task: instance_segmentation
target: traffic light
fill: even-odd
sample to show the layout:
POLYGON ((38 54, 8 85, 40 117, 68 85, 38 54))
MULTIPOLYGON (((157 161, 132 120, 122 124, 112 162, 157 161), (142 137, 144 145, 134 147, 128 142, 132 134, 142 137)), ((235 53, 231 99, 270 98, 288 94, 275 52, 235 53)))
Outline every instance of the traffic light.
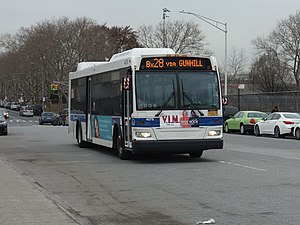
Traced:
POLYGON ((58 89, 58 84, 51 84, 50 89, 52 92, 56 92, 58 89))

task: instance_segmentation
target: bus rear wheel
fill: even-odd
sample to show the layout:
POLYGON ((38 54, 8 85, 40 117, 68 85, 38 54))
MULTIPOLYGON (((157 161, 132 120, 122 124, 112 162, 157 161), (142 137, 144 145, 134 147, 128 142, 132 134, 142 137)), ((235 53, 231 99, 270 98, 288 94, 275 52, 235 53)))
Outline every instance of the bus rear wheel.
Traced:
POLYGON ((200 158, 202 156, 203 152, 204 151, 199 151, 195 152, 190 152, 189 155, 191 158, 200 158))
POLYGON ((124 148, 122 142, 122 137, 120 132, 118 132, 114 139, 114 143, 115 149, 117 152, 119 158, 123 160, 126 160, 131 158, 132 154, 132 153, 124 148))
POLYGON ((86 147, 87 145, 85 141, 83 141, 83 138, 81 126, 77 126, 77 133, 76 138, 77 136, 77 142, 79 147, 82 148, 86 147))

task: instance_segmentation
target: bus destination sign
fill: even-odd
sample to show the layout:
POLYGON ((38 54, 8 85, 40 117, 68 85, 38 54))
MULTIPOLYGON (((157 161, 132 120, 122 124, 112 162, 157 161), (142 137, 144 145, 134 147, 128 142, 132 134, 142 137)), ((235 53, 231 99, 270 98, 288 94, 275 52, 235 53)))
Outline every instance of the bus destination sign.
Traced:
POLYGON ((183 70, 181 69, 188 70, 211 70, 211 63, 209 58, 189 57, 152 57, 150 58, 143 58, 141 62, 140 69, 141 70, 158 70, 162 69, 166 70, 183 70))

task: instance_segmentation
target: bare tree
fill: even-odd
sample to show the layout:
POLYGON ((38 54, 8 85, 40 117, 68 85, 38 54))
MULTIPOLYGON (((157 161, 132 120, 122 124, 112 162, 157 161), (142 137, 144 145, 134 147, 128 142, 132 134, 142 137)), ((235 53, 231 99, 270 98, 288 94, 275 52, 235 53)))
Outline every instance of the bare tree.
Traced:
POLYGON ((276 52, 269 51, 268 54, 261 55, 252 65, 250 74, 252 78, 253 84, 259 90, 265 92, 274 92, 290 90, 288 85, 290 78, 283 70, 287 70, 285 66, 280 61, 276 52))
POLYGON ((284 19, 280 21, 274 30, 266 37, 259 37, 252 41, 252 43, 255 47, 257 52, 257 58, 254 63, 258 62, 263 58, 270 66, 269 76, 274 75, 274 69, 276 69, 275 73, 284 88, 291 87, 290 83, 295 83, 296 89, 300 91, 300 12, 296 12, 296 15, 290 15, 288 19, 284 19))
POLYGON ((227 66, 228 80, 231 81, 240 79, 244 79, 246 74, 246 70, 247 58, 243 49, 240 49, 239 51, 234 48, 233 48, 231 53, 228 58, 227 66))
MULTIPOLYGON (((205 47, 208 45, 205 41, 205 36, 199 28, 199 24, 193 23, 194 22, 176 21, 173 22, 169 21, 165 23, 165 30, 166 37, 165 43, 168 48, 172 48, 176 53, 186 53, 207 55, 212 53, 205 47)), ((138 30, 138 39, 141 45, 145 47, 153 48, 159 47, 163 47, 163 40, 164 32, 163 25, 164 24, 160 23, 156 26, 148 25, 150 26, 144 25, 140 26, 138 30)))
MULTIPOLYGON (((72 21, 64 17, 56 20, 46 20, 28 28, 21 28, 16 35, 4 35, 0 37, 0 45, 5 53, 0 60, 8 62, 0 70, 1 77, 15 78, 13 82, 11 79, 4 79, 5 82, 16 87, 19 91, 14 91, 16 96, 20 92, 33 101, 40 101, 43 96, 49 96, 50 85, 53 81, 66 82, 70 71, 74 71, 78 62, 87 61, 103 61, 111 57, 115 53, 135 47, 139 47, 135 33, 129 26, 123 27, 114 27, 110 28, 105 25, 100 25, 88 18, 80 18, 72 21), (2 74, 1 70, 5 71, 2 74)), ((65 90, 60 92, 65 95, 65 90)))
POLYGON ((296 83, 297 90, 300 90, 300 10, 294 15, 290 15, 289 18, 281 20, 281 21, 277 26, 275 30, 273 31, 272 36, 274 38, 274 42, 280 47, 280 52, 281 60, 288 62, 288 67, 294 78, 296 83))

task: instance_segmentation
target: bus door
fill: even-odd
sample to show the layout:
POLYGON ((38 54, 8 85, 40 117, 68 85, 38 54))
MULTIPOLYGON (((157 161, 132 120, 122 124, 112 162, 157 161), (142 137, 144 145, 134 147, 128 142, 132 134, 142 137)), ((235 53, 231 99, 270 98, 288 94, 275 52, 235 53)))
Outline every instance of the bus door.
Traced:
POLYGON ((91 112, 92 108, 91 93, 91 77, 88 77, 87 82, 87 94, 86 92, 87 100, 86 98, 87 102, 86 119, 87 117, 86 124, 86 137, 89 142, 92 138, 91 129, 91 112))
POLYGON ((123 92, 122 96, 123 96, 122 100, 123 110, 122 115, 123 113, 123 122, 122 120, 123 128, 123 135, 124 143, 125 147, 130 148, 132 147, 132 141, 131 143, 132 138, 131 129, 131 124, 132 104, 132 93, 131 82, 132 82, 131 78, 131 74, 126 76, 123 79, 123 86, 122 90, 123 92))

